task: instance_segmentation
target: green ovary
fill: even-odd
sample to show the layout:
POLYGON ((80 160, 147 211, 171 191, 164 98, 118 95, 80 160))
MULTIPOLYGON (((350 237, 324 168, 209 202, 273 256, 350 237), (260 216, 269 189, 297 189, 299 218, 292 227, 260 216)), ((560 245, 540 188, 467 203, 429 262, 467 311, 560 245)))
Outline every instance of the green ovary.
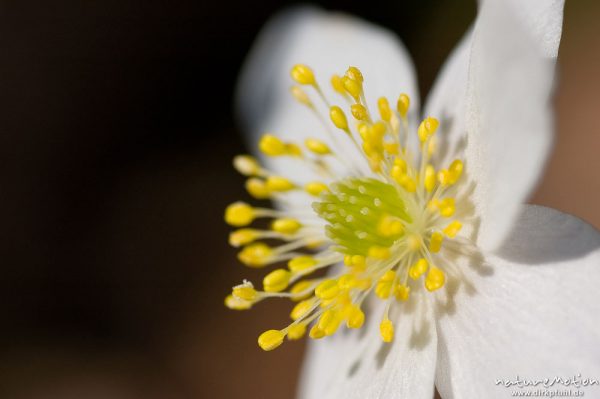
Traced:
POLYGON ((404 235, 404 226, 412 221, 407 213, 405 204, 398 191, 394 186, 371 178, 351 178, 335 183, 330 187, 331 191, 322 195, 321 201, 313 204, 314 209, 320 217, 328 222, 326 233, 329 238, 337 244, 336 250, 347 255, 358 255, 367 256, 370 247, 390 247, 400 238, 404 235))

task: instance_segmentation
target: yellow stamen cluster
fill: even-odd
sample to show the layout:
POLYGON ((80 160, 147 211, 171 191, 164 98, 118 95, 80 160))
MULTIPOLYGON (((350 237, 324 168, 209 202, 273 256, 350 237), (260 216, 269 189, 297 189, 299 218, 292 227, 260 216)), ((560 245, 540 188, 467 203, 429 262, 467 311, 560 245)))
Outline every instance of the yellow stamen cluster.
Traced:
POLYGON ((400 94, 393 109, 385 96, 377 100, 377 115, 370 113, 363 86, 364 79, 360 69, 350 66, 343 76, 335 75, 331 78, 332 89, 348 103, 348 110, 329 102, 310 67, 300 64, 292 67, 291 76, 297 85, 291 88, 291 94, 298 102, 317 114, 330 134, 330 142, 311 137, 305 138, 302 145, 284 141, 272 134, 264 134, 257 147, 267 158, 290 157, 316 174, 316 180, 298 181, 271 172, 250 155, 235 156, 234 167, 247 178, 246 189, 253 198, 281 200, 284 205, 289 192, 304 195, 308 203, 313 200, 312 208, 281 210, 253 207, 245 202, 235 202, 226 209, 225 221, 238 228, 228 238, 233 247, 242 247, 237 257, 245 265, 256 268, 284 262, 285 266, 274 269, 264 277, 261 291, 248 281, 234 287, 224 304, 232 309, 243 310, 266 298, 281 297, 297 302, 290 313, 291 323, 283 329, 265 331, 258 339, 259 347, 268 351, 280 346, 285 337, 293 341, 306 335, 316 340, 332 335, 344 324, 351 329, 362 328, 366 317, 362 307, 365 299, 375 297, 387 302, 380 326, 380 336, 385 343, 394 340, 394 323, 388 311, 391 305, 410 301, 418 291, 432 292, 444 287, 448 274, 456 274, 454 266, 443 257, 447 241, 456 240, 463 226, 457 218, 466 215, 459 185, 464 168, 463 162, 457 158, 446 169, 434 164, 435 140, 440 121, 432 117, 424 118, 411 140, 408 120, 410 100, 407 94, 400 94), (351 159, 337 147, 337 139, 350 140, 363 159, 351 159), (310 277, 314 272, 344 262, 344 269, 336 273, 331 272, 325 277, 310 277), (270 229, 264 230, 246 227, 258 218, 271 218, 270 229), (340 165, 349 169, 349 176, 336 176, 333 170, 340 165), (416 139, 419 143, 419 153, 411 153, 408 142, 416 139), (304 87, 313 91, 322 104, 311 97, 304 87), (265 244, 265 239, 282 242, 276 246, 265 244))

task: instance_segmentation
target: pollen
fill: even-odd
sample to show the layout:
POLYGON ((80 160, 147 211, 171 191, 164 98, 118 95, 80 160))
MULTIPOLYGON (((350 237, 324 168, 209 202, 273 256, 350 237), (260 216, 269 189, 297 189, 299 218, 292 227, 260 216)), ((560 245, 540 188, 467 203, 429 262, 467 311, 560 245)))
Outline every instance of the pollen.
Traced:
POLYGON ((237 202, 232 204, 226 209, 225 218, 226 222, 233 226, 245 226, 249 224, 253 221, 255 217, 255 213, 253 208, 249 205, 245 203, 241 202, 237 202))
POLYGON ((440 121, 433 115, 421 121, 412 120, 409 95, 400 93, 397 98, 375 97, 377 107, 370 111, 364 76, 358 67, 350 66, 341 74, 332 74, 329 89, 337 99, 327 98, 312 69, 305 64, 297 64, 289 71, 293 82, 290 92, 299 105, 309 109, 323 125, 323 132, 305 132, 314 136, 299 137, 299 142, 285 142, 275 133, 266 133, 259 139, 258 148, 264 157, 287 158, 296 163, 294 177, 272 172, 251 155, 237 155, 232 163, 238 172, 247 177, 246 190, 252 198, 278 202, 276 209, 254 207, 246 202, 236 201, 225 209, 225 222, 237 228, 229 235, 229 244, 240 249, 238 260, 252 268, 272 268, 265 273, 261 289, 246 280, 235 286, 225 300, 225 306, 235 310, 247 310, 260 301, 272 298, 287 298, 295 303, 290 312, 291 323, 285 328, 269 330, 259 336, 258 345, 267 351, 280 347, 285 338, 293 342, 307 335, 312 339, 321 339, 335 334, 341 329, 361 329, 368 317, 380 317, 379 331, 382 341, 392 343, 397 322, 391 309, 421 300, 430 293, 443 289, 448 278, 462 276, 453 263, 463 245, 470 245, 468 238, 461 234, 465 224, 471 223, 469 191, 464 183, 468 178, 464 162, 458 158, 445 165, 437 160, 448 158, 440 153, 440 121), (385 303, 383 315, 372 314, 365 301, 381 301, 385 303), (263 229, 249 226, 260 218, 270 219, 263 229))
POLYGON ((258 339, 258 343, 261 348, 266 351, 269 351, 274 349, 281 345, 285 336, 284 332, 277 330, 268 330, 261 334, 258 339))

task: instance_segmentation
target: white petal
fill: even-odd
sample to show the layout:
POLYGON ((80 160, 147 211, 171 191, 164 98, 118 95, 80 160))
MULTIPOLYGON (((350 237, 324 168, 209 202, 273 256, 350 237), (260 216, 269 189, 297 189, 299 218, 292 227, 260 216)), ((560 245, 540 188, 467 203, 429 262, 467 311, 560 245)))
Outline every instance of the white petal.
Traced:
POLYGON ((466 133, 465 121, 466 115, 466 102, 469 60, 472 41, 472 29, 469 29, 444 64, 427 98, 424 108, 424 116, 431 116, 437 118, 440 122, 440 127, 437 136, 439 140, 436 163, 442 167, 447 167, 448 163, 464 152, 466 143, 465 139, 466 133))
MULTIPOLYGON (((264 132, 271 132, 287 140, 301 142, 307 137, 317 137, 329 141, 323 126, 310 111, 295 101, 289 93, 289 89, 293 82, 289 74, 291 67, 298 63, 307 64, 312 68, 326 95, 334 104, 345 105, 345 101, 330 88, 330 77, 336 73, 342 75, 350 65, 360 67, 365 79, 365 92, 372 110, 376 110, 376 101, 379 96, 389 96, 390 103, 394 105, 398 95, 403 92, 409 94, 415 110, 418 110, 418 92, 411 60, 400 41, 389 31, 345 14, 325 12, 314 8, 303 7, 285 12, 273 18, 262 31, 252 49, 241 74, 237 92, 237 104, 242 123, 250 135, 252 149, 256 148, 255 139, 264 132)), ((298 164, 279 162, 272 166, 291 174, 297 174, 298 164)), ((314 91, 307 87, 307 91, 317 104, 321 104, 314 91)), ((333 127, 334 133, 344 140, 343 133, 333 127)), ((322 107, 325 118, 329 124, 328 110, 322 107)))
POLYGON ((542 54, 556 58, 562 31, 562 27, 564 0, 529 0, 525 1, 519 0, 505 0, 510 6, 523 25, 531 32, 542 54))
MULTIPOLYGON (((550 150, 553 136, 553 121, 550 100, 553 85, 555 58, 549 57, 538 41, 540 34, 534 34, 522 23, 524 19, 516 14, 510 2, 488 0, 483 2, 475 28, 470 60, 468 87, 466 128, 468 140, 466 156, 467 160, 467 171, 477 184, 473 198, 481 218, 479 243, 483 248, 492 249, 500 245, 518 212, 520 204, 524 202, 536 184, 550 150)), ((555 29, 560 29, 560 17, 553 21, 559 24, 555 29)))
MULTIPOLYGON (((424 108, 424 116, 433 116, 439 119, 441 123, 438 136, 440 141, 438 154, 443 156, 439 157, 438 162, 445 164, 453 159, 464 149, 466 100, 469 65, 473 36, 470 28, 453 51, 441 69, 434 85, 427 98, 424 108)), ((531 35, 534 43, 539 49, 541 54, 550 57, 556 58, 561 35, 564 0, 507 0, 515 16, 531 35)))
POLYGON ((310 343, 299 386, 299 397, 308 399, 319 398, 328 398, 335 399, 344 398, 353 399, 376 398, 397 399, 401 398, 428 399, 433 398, 437 339, 433 326, 432 311, 428 301, 424 300, 421 306, 398 312, 397 317, 391 317, 395 322, 395 337, 392 343, 386 344, 381 341, 379 330, 383 304, 380 300, 377 309, 371 312, 365 326, 359 330, 338 332, 335 336, 310 343))
MULTIPOLYGON (((583 377, 600 379, 600 323, 597 318, 600 313, 600 233, 591 226, 576 218, 552 209, 536 206, 525 206, 508 239, 496 255, 486 258, 493 271, 487 275, 474 275, 469 278, 477 292, 470 294, 460 291, 456 294, 452 308, 438 307, 438 361, 436 384, 442 398, 507 398, 512 390, 495 384, 497 379, 513 380, 517 377, 532 379, 568 377, 581 373, 583 377)), ((594 397, 600 394, 600 387, 596 386, 588 393, 594 397)))

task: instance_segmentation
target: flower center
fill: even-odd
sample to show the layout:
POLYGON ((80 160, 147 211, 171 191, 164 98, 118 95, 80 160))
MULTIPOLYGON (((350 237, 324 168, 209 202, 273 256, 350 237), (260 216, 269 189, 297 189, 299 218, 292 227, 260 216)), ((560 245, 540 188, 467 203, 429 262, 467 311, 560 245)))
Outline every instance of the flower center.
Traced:
POLYGON ((326 234, 338 246, 331 248, 349 256, 356 255, 368 256, 378 251, 385 252, 382 248, 389 248, 400 238, 405 234, 405 224, 411 221, 399 192, 391 185, 372 178, 351 178, 330 185, 331 192, 326 193, 321 197, 320 201, 313 204, 314 209, 320 217, 327 221, 326 234))
POLYGON ((289 193, 297 192, 307 196, 306 209, 291 207, 285 210, 257 208, 238 201, 227 208, 224 219, 233 226, 243 227, 229 235, 232 246, 244 246, 238 257, 244 264, 255 268, 286 261, 288 267, 272 270, 263 280, 263 292, 247 281, 235 287, 224 303, 232 309, 245 310, 265 298, 284 297, 297 302, 290 315, 293 323, 280 330, 268 330, 259 337, 258 343, 265 351, 278 347, 286 336, 291 340, 301 338, 311 325, 309 336, 316 339, 334 334, 343 322, 349 328, 360 328, 366 319, 361 307, 366 297, 377 297, 386 303, 380 326, 382 340, 389 343, 394 337, 394 325, 389 316, 389 309, 394 303, 408 301, 413 291, 434 291, 444 286, 447 274, 461 276, 459 272, 444 254, 445 250, 459 252, 467 240, 457 236, 463 226, 460 220, 469 220, 468 193, 460 182, 464 163, 457 158, 446 168, 435 167, 432 158, 436 151, 436 132, 440 123, 433 117, 424 118, 413 137, 418 139, 418 154, 409 150, 408 112, 410 101, 407 95, 401 94, 393 111, 385 97, 378 99, 379 119, 369 112, 363 89, 363 76, 357 68, 351 66, 343 77, 333 75, 332 88, 348 102, 355 123, 350 123, 341 107, 330 104, 317 82, 311 69, 304 65, 296 65, 291 72, 292 78, 301 86, 311 86, 329 112, 329 121, 343 133, 336 136, 317 106, 300 86, 294 86, 291 91, 295 99, 313 112, 323 121, 333 147, 320 139, 305 139, 306 154, 298 144, 285 142, 270 134, 263 135, 258 148, 268 157, 289 157, 315 172, 320 179, 306 182, 297 182, 269 171, 248 155, 234 158, 235 168, 248 177, 246 189, 256 199, 273 199, 286 206, 289 193), (338 138, 349 140, 363 159, 353 160, 351 154, 340 153, 338 138), (262 217, 274 219, 268 231, 244 227, 262 217), (342 262, 346 266, 336 273, 332 271, 325 277, 310 277, 314 272, 342 262), (332 171, 334 162, 347 169, 347 176, 340 176, 332 171), (259 240, 278 240, 284 243, 274 248, 259 240))

